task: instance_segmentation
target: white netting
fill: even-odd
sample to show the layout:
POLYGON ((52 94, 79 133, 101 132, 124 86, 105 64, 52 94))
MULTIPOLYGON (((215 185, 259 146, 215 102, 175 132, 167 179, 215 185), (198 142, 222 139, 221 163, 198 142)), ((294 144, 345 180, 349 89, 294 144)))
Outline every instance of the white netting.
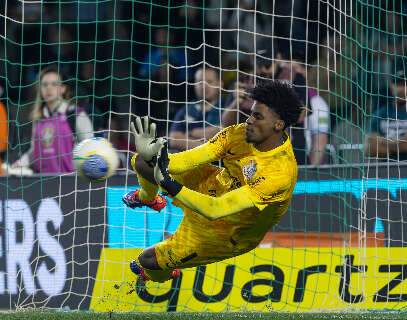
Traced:
POLYGON ((0 151, 9 167, 0 181, 0 308, 35 307, 130 311, 236 311, 240 310, 287 311, 385 309, 405 308, 405 216, 404 196, 407 170, 403 164, 407 128, 405 100, 406 1, 253 1, 249 0, 227 1, 178 0, 174 1, 6 1, 0 7, 0 93, 0 151), (135 116, 147 115, 157 123, 159 135, 168 137, 171 151, 176 152, 191 148, 205 142, 223 127, 245 121, 253 103, 244 92, 256 84, 269 78, 291 81, 307 108, 300 120, 290 131, 300 171, 290 210, 265 238, 256 250, 231 260, 185 271, 180 279, 162 285, 150 284, 145 292, 136 286, 128 264, 141 250, 171 236, 182 219, 182 211, 171 204, 160 214, 144 209, 124 209, 120 196, 136 187, 136 178, 131 171, 130 158, 135 152, 129 127, 135 116), (108 138, 120 152, 122 165, 116 176, 101 184, 82 183, 65 162, 70 158, 69 149, 59 149, 53 142, 72 133, 77 138, 91 133, 108 138), (52 118, 55 108, 38 78, 41 70, 54 65, 57 77, 48 79, 48 85, 58 87, 66 102, 61 122, 34 135, 39 121, 52 118), (30 115, 38 100, 43 109, 35 121, 30 115), (30 152, 37 142, 50 153, 30 152), (93 131, 89 130, 84 114, 89 118, 93 131), (70 114, 70 106, 78 106, 70 114))

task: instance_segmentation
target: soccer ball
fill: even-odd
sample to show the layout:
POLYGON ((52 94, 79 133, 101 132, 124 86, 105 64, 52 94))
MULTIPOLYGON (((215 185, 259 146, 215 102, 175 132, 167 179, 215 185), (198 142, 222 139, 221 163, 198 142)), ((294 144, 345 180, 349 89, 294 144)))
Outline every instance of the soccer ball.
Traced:
POLYGON ((103 181, 114 174, 119 164, 119 159, 116 151, 110 142, 103 138, 93 138, 84 140, 75 146, 73 152, 73 160, 77 172, 80 176, 92 181, 103 181))

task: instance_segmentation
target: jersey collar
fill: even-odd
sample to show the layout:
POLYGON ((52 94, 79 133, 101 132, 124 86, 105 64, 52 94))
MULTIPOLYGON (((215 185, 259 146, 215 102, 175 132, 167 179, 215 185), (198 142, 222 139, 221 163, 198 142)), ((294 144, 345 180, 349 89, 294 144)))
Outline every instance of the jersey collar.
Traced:
POLYGON ((254 155, 259 156, 271 156, 280 152, 283 150, 287 149, 291 144, 290 139, 287 133, 285 132, 284 131, 285 138, 286 138, 284 143, 277 147, 271 150, 267 151, 259 151, 259 150, 255 148, 253 144, 250 144, 250 147, 254 155))

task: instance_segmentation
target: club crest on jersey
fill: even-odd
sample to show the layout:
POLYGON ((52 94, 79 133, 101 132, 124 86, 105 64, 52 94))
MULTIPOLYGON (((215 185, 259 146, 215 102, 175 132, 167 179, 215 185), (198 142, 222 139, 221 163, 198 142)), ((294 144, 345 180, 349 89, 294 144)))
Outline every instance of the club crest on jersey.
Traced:
POLYGON ((246 180, 251 181, 255 174, 257 169, 256 164, 257 163, 253 160, 251 160, 248 165, 243 166, 242 172, 243 170, 243 175, 245 176, 246 180))

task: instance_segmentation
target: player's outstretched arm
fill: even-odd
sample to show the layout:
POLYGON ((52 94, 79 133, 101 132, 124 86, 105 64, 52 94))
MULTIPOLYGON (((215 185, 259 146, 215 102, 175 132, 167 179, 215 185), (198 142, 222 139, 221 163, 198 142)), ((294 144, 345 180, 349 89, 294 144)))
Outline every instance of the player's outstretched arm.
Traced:
POLYGON ((170 174, 181 174, 197 167, 201 165, 206 164, 222 159, 226 152, 228 146, 229 128, 226 128, 219 132, 212 138, 207 142, 201 145, 189 150, 169 155, 170 161, 168 170, 170 174))
POLYGON ((166 190, 169 194, 193 210, 199 213, 210 220, 214 220, 237 213, 245 209, 256 207, 251 198, 247 196, 249 191, 247 186, 242 187, 217 198, 202 194, 198 192, 189 189, 171 178, 168 169, 169 162, 166 145, 163 145, 158 154, 157 163, 154 170, 154 176, 157 183, 166 190))
POLYGON ((175 194, 175 198, 180 201, 186 206, 210 220, 214 220, 218 219, 241 212, 243 210, 256 207, 254 203, 248 195, 250 191, 247 185, 229 192, 219 197, 214 197, 197 192, 187 188, 184 186, 176 196, 175 194))
POLYGON ((214 152, 214 149, 209 142, 189 150, 178 153, 168 155, 171 160, 169 168, 169 172, 172 174, 181 174, 197 167, 201 165, 213 162, 220 159, 216 152, 214 152))
MULTIPOLYGON (((153 123, 149 124, 148 116, 143 118, 143 124, 141 119, 137 116, 135 123, 131 124, 131 129, 134 134, 137 154, 133 156, 131 161, 133 169, 140 173, 150 181, 151 176, 153 181, 153 170, 156 160, 156 156, 159 148, 165 138, 155 138, 156 125, 153 123)), ((169 155, 171 162, 169 168, 169 172, 172 174, 181 174, 197 167, 201 165, 213 162, 222 158, 223 147, 224 139, 218 139, 216 137, 211 139, 211 141, 192 149, 182 152, 169 155)), ((226 136, 225 131, 217 134, 223 138, 226 136)))

